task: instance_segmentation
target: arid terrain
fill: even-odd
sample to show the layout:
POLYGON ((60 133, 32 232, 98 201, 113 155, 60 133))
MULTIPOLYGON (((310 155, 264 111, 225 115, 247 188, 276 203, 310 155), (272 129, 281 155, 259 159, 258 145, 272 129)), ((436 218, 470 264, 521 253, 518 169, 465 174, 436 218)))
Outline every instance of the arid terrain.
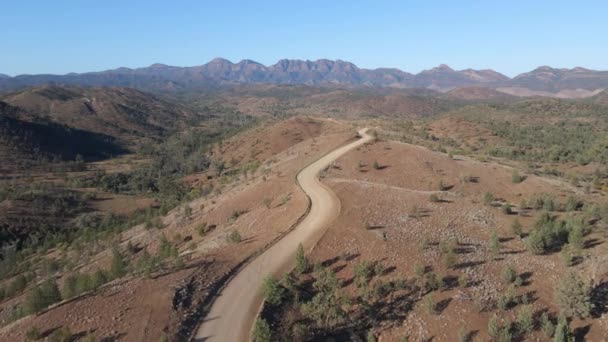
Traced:
POLYGON ((42 81, 23 77, 0 83, 9 88, 0 95, 0 223, 0 341, 130 341, 247 340, 249 334, 256 341, 546 341, 564 337, 601 342, 608 333, 608 243, 606 119, 606 92, 595 86, 574 94, 570 86, 593 78, 593 85, 603 84, 603 71, 543 69, 510 79, 487 70, 453 70, 445 65, 413 76, 392 73, 409 87, 324 83, 357 75, 384 84, 388 71, 352 70, 343 64, 283 62, 286 74, 272 66, 261 80, 245 78, 252 64, 230 64, 220 60, 208 63, 201 73, 164 66, 129 71, 135 89, 108 87, 117 74, 72 76, 65 84, 37 85, 42 81), (562 77, 551 86, 534 83, 548 73, 562 77), (530 90, 527 94, 500 91, 503 83, 530 90), (208 76, 231 75, 220 83, 209 83, 208 76), (164 76, 151 83, 147 77, 161 69, 164 76), (188 90, 176 85, 191 76, 188 90), (319 75, 319 64, 332 70, 319 75), (441 93, 428 84, 441 84, 441 93))

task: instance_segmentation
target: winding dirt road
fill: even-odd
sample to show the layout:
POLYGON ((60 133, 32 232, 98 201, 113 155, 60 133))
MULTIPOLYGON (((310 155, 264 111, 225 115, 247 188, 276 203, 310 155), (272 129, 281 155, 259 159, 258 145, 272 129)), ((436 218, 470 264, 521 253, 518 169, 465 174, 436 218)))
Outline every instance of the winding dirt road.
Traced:
POLYGON ((335 160, 349 151, 373 139, 366 133, 368 129, 363 129, 358 132, 363 137, 329 153, 300 171, 297 176, 297 180, 303 190, 309 197, 311 201, 311 208, 309 213, 297 227, 283 238, 244 267, 227 285, 215 300, 209 313, 200 326, 195 337, 195 341, 218 342, 233 342, 248 341, 250 337, 250 332, 263 300, 260 288, 263 278, 270 274, 276 275, 286 272, 294 267, 296 250, 299 243, 303 244, 306 250, 311 249, 319 240, 328 226, 338 215, 340 211, 340 202, 333 192, 321 183, 318 178, 318 174, 335 160))

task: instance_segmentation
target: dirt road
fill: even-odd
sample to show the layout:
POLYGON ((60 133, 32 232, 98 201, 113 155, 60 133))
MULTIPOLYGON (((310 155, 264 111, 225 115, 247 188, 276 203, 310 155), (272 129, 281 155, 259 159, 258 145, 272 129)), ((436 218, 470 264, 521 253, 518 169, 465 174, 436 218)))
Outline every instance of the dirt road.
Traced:
POLYGON ((367 129, 363 129, 358 132, 363 138, 334 150, 305 168, 298 174, 297 179, 301 187, 311 199, 311 208, 309 213, 303 221, 291 232, 242 269, 227 285, 214 302, 210 311, 197 332, 195 341, 234 342, 249 341, 251 329, 263 300, 260 288, 263 278, 270 274, 276 275, 286 272, 294 266, 296 248, 301 242, 307 251, 314 246, 323 234, 327 227, 338 215, 340 211, 340 201, 333 193, 319 181, 318 174, 335 160, 347 152, 373 139, 366 133, 367 129))

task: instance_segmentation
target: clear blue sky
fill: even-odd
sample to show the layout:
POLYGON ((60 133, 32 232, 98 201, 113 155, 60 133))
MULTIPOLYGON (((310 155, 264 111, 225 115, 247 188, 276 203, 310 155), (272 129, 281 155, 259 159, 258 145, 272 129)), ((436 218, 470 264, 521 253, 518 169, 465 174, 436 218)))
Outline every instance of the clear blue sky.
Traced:
POLYGON ((181 66, 200 65, 215 57, 224 57, 234 62, 244 59, 252 59, 269 66, 282 58, 313 59, 323 58, 348 60, 364 68, 395 67, 414 73, 446 62, 455 69, 474 68, 492 68, 511 76, 542 65, 561 67, 583 66, 596 69, 608 70, 608 1, 431 1, 284 1, 193 1, 77 0, 4 1, 0 11, 0 72, 12 75, 27 73, 58 73, 96 71, 119 67, 141 67, 157 62, 181 66))

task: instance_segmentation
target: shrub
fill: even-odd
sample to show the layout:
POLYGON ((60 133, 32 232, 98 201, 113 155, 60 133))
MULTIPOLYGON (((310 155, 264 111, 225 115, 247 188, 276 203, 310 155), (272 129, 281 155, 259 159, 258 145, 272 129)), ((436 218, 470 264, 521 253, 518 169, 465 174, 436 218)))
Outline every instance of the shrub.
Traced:
POLYGON ((528 332, 532 331, 533 327, 534 327, 533 312, 532 308, 528 305, 526 305, 521 307, 518 311, 517 316, 517 325, 520 332, 528 332))
POLYGON ((570 246, 564 246, 560 252, 560 255, 564 263, 567 267, 572 266, 574 265, 575 257, 572 252, 570 246))
POLYGON ((354 267, 355 282, 358 287, 361 287, 367 284, 372 275, 373 271, 372 266, 366 259, 355 264, 354 267))
POLYGON ((506 203, 502 205, 502 210, 504 214, 509 215, 513 214, 512 208, 511 204, 507 203, 506 203))
POLYGON ((527 238, 526 243, 527 248, 532 254, 539 255, 544 253, 545 251, 545 243, 541 232, 537 230, 533 230, 529 235, 527 238))
POLYGON ((258 318, 255 323, 253 335, 254 339, 255 342, 271 342, 272 340, 272 336, 269 324, 262 318, 258 318))
POLYGON ((443 255, 443 259, 445 267, 447 268, 451 268, 456 264, 457 258, 455 253, 454 250, 449 250, 448 252, 443 255))
POLYGON ((568 242, 571 247, 577 252, 582 250, 584 246, 584 235, 582 227, 578 226, 576 226, 571 228, 568 234, 568 242))
POLYGON ((563 316, 561 316, 558 321, 557 327, 555 329, 553 341, 556 342, 573 342, 574 340, 573 336, 571 335, 569 325, 567 319, 563 316))
POLYGON ((127 268, 128 264, 116 246, 112 247, 112 258, 110 272, 112 278, 119 278, 123 276, 127 273, 127 268))
POLYGON ((242 240, 242 238, 239 232, 235 229, 233 229, 227 236, 226 238, 228 242, 233 243, 240 243, 242 240))
POLYGON ((483 196, 483 203, 487 205, 488 205, 492 204, 494 200, 494 196, 493 194, 489 192, 485 192, 483 196))
POLYGON ((522 226, 518 219, 516 219, 512 222, 511 227, 511 228, 513 235, 521 237, 523 235, 522 226))
POLYGON ((54 280, 48 279, 40 287, 36 286, 31 290, 26 299, 26 309, 28 313, 36 313, 57 302, 61 301, 61 294, 57 286, 57 284, 54 280))
POLYGON ((442 180, 440 180, 438 187, 439 190, 441 191, 445 191, 449 190, 450 187, 442 180))
POLYGON ((66 327, 61 327, 61 328, 54 330, 52 334, 48 337, 51 342, 67 342, 71 340, 72 338, 72 334, 68 328, 66 327))
POLYGON ((465 274, 461 274, 458 278, 458 282, 460 287, 465 288, 468 286, 468 276, 465 274))
POLYGON ((498 318, 495 314, 489 319, 488 324, 488 335, 494 339, 497 339, 499 336, 501 328, 499 323, 498 318))
POLYGON ((270 304, 275 306, 280 304, 285 294, 285 289, 280 285, 278 281, 273 278, 269 276, 264 279, 262 286, 263 294, 264 292, 265 301, 270 304))
POLYGON ((32 326, 32 327, 28 329, 26 333, 26 337, 30 340, 37 340, 41 338, 41 334, 38 328, 34 326, 32 326))
POLYGON ((205 221, 197 226, 196 230, 198 234, 198 235, 202 237, 206 235, 208 231, 208 225, 205 221))
POLYGON ((307 272, 309 270, 310 264, 308 260, 305 255, 304 249, 302 244, 300 243, 297 248, 296 255, 296 266, 295 268, 297 273, 300 274, 307 272))
POLYGON ((431 194, 430 197, 430 201, 434 203, 440 202, 441 200, 437 194, 431 194))
POLYGON ((437 306, 432 296, 433 295, 429 293, 425 298, 424 301, 424 305, 429 314, 436 314, 437 312, 437 306))
POLYGON ((541 324, 541 328, 545 335, 549 338, 553 337, 553 336, 555 332, 555 326, 553 322, 551 320, 548 313, 544 311, 540 318, 541 324))
POLYGON ((380 163, 379 165, 378 161, 374 161, 373 166, 374 169, 376 170, 380 170, 381 168, 380 163))
POLYGON ((443 288, 443 281, 433 272, 431 272, 426 275, 425 289, 428 291, 434 291, 439 290, 442 286, 443 288))
POLYGON ((569 316, 575 316, 579 318, 585 318, 589 316, 592 308, 590 293, 590 288, 576 273, 571 271, 565 275, 555 289, 555 300, 562 313, 569 316))
POLYGON ((512 175, 512 183, 516 183, 514 184, 521 183, 524 179, 525 178, 521 176, 517 170, 513 170, 512 175))
POLYGON ((490 251, 495 258, 500 252, 501 247, 500 242, 500 241, 496 232, 497 231, 492 231, 491 236, 490 234, 489 247, 490 251))
POLYGON ((517 276, 517 272, 515 270, 512 266, 508 265, 502 271, 502 272, 501 276, 504 283, 509 284, 514 282, 517 276))
POLYGON ((580 202, 573 196, 569 196, 566 202, 564 207, 565 211, 574 211, 578 210, 580 206, 580 202))
POLYGON ((425 267, 421 265, 417 264, 416 266, 415 264, 415 272, 416 276, 421 277, 424 275, 425 271, 425 267))

